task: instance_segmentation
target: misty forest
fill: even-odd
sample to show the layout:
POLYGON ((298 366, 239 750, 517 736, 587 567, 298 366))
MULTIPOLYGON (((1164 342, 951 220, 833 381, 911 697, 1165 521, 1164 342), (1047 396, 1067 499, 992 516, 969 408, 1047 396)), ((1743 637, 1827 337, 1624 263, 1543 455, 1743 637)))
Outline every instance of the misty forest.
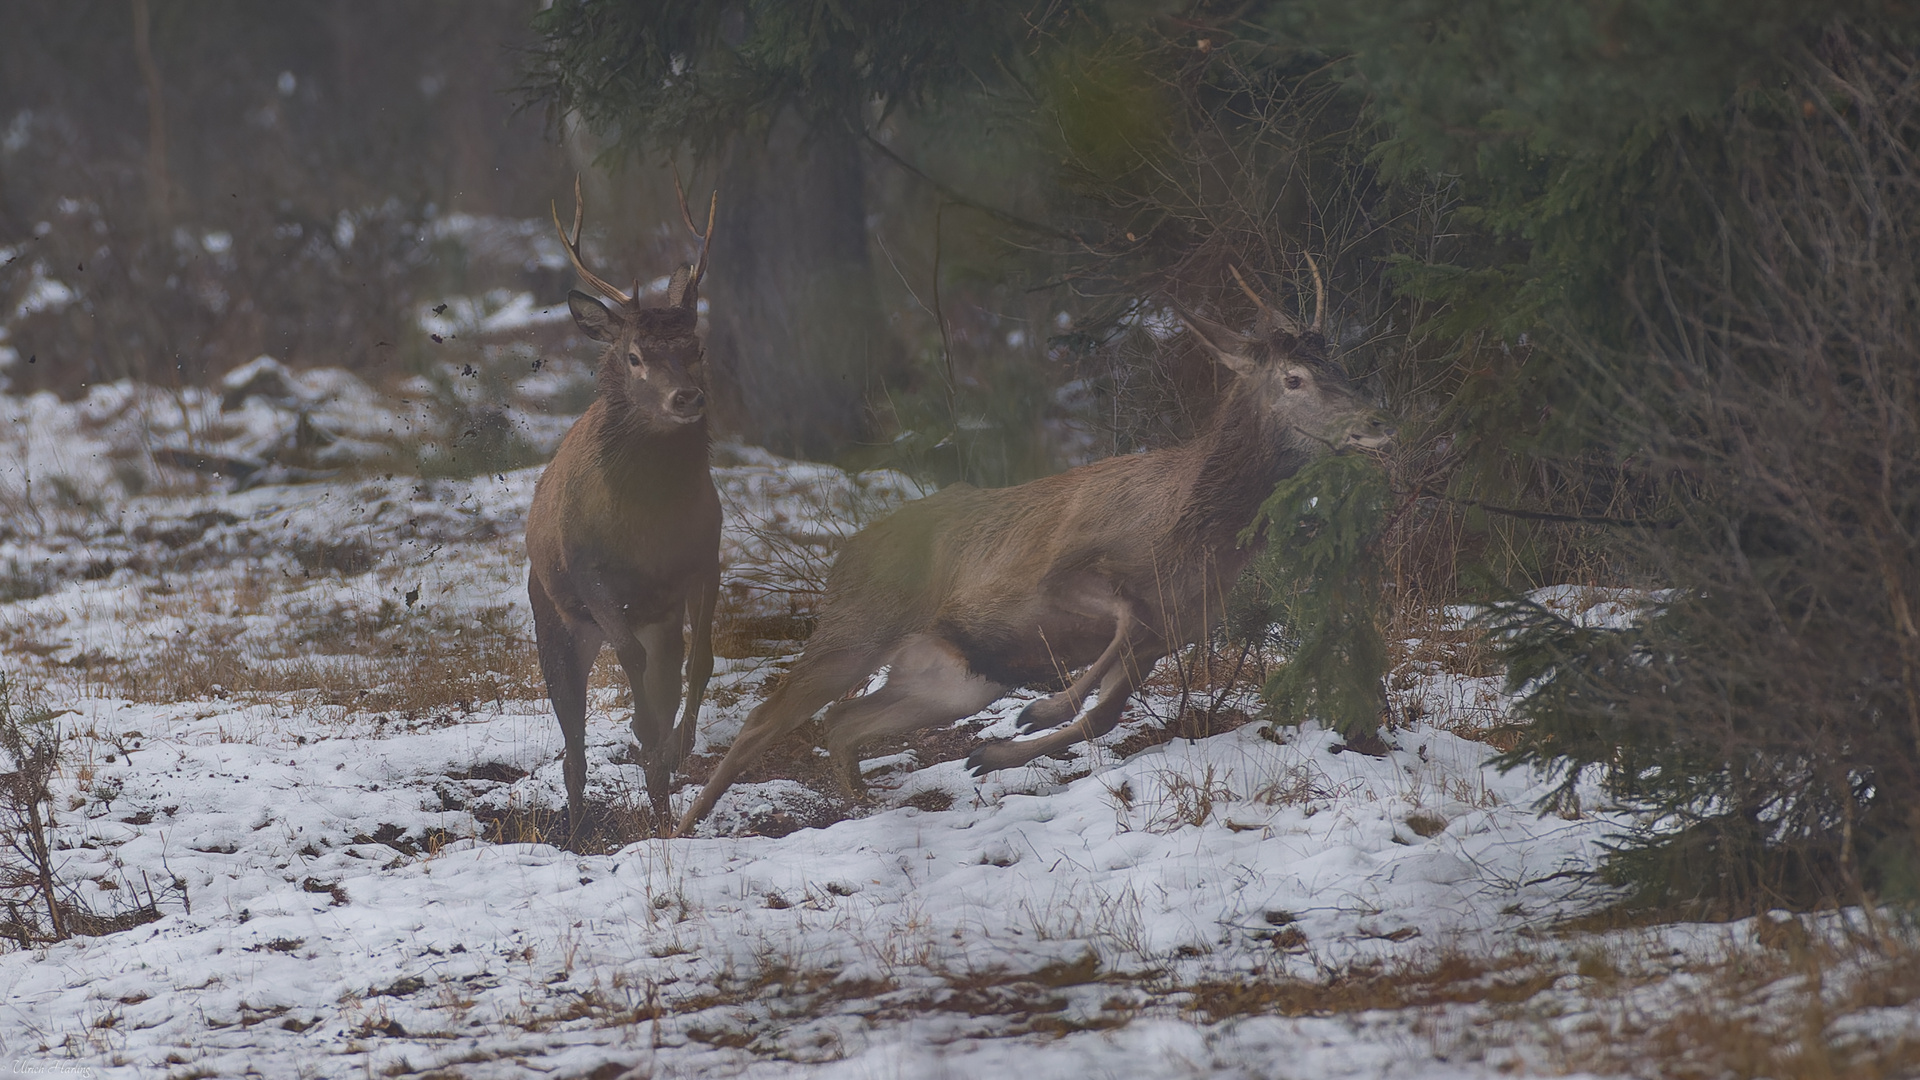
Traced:
POLYGON ((1411 1077, 1879 1078, 1920 1074, 1920 10, 1900 0, 403 0, 21 0, 0 28, 0 1076, 203 1077, 1411 1077))

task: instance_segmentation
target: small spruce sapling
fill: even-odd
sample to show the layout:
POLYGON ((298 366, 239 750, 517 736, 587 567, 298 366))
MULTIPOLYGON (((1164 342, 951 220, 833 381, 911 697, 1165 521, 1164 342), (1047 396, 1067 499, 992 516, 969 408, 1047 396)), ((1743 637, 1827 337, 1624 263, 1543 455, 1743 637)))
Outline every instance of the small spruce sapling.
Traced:
POLYGON ((1267 546, 1252 568, 1267 601, 1267 624, 1277 630, 1288 655, 1271 673, 1261 692, 1273 723, 1294 725, 1311 718, 1353 740, 1376 736, 1388 703, 1384 683, 1389 659, 1382 633, 1383 573, 1379 540, 1385 521, 1389 490, 1386 474, 1377 462, 1360 455, 1337 455, 1318 460, 1281 483, 1262 507, 1248 536, 1265 527, 1267 546))

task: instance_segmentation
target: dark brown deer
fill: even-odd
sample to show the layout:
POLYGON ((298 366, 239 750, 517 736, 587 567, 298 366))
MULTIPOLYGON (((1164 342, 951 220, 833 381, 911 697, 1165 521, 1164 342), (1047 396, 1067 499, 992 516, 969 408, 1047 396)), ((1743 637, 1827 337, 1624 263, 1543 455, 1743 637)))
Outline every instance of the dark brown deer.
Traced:
POLYGON ((629 296, 587 269, 578 249, 584 209, 577 180, 573 235, 554 221, 579 277, 613 303, 611 308, 580 290, 570 291, 568 305, 581 332, 607 345, 597 367, 597 398, 570 430, 538 482, 528 516, 529 591, 540 664, 563 736, 569 831, 578 838, 585 820, 585 725, 589 671, 603 644, 611 644, 632 689, 632 733, 640 746, 648 793, 658 821, 665 822, 670 775, 691 747, 694 725, 712 668, 711 625, 719 579, 721 506, 709 473, 709 441, 699 369, 704 350, 697 334, 697 303, 713 226, 712 205, 698 262, 673 274, 664 306, 643 306, 638 281, 629 296), (676 728, 674 717, 681 700, 683 627, 691 623, 692 641, 684 711, 676 728))
POLYGON ((1276 484, 1320 453, 1382 446, 1392 433, 1326 355, 1323 287, 1313 323, 1305 328, 1262 305, 1262 330, 1249 338, 1196 316, 1182 315, 1187 330, 1223 367, 1232 381, 1202 434, 1181 447, 1108 459, 1015 487, 987 490, 957 484, 906 506, 847 540, 830 571, 822 619, 784 682, 754 712, 678 828, 688 833, 753 758, 830 702, 824 721, 828 745, 845 784, 859 789, 859 746, 871 739, 965 718, 1019 686, 1049 683, 1083 667, 1067 688, 1026 707, 1020 728, 1058 727, 1042 738, 985 742, 968 758, 975 775, 1019 765, 1113 729, 1124 705, 1162 656, 1200 637, 1222 617, 1225 596, 1255 552, 1239 540, 1276 484), (891 667, 883 685, 862 697, 838 701, 883 666, 891 667), (1097 689, 1099 700, 1082 714, 1083 703, 1097 689))

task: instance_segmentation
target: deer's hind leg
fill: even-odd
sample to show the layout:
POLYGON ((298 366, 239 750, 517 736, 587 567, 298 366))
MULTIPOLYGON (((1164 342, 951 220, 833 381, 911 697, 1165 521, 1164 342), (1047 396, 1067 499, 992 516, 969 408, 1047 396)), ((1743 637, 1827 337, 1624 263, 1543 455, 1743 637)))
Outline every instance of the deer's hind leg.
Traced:
POLYGON ((861 790, 858 750, 861 745, 876 738, 952 722, 974 714, 1005 694, 1007 687, 974 673, 959 648, 936 635, 924 634, 908 639, 892 658, 886 684, 869 695, 834 704, 825 715, 828 747, 844 785, 855 795, 861 790))
POLYGON ((820 708, 849 691, 881 666, 887 656, 884 647, 866 645, 814 648, 812 642, 781 684, 747 718, 741 731, 679 824, 678 833, 685 836, 709 812, 742 771, 774 743, 813 716, 820 708))

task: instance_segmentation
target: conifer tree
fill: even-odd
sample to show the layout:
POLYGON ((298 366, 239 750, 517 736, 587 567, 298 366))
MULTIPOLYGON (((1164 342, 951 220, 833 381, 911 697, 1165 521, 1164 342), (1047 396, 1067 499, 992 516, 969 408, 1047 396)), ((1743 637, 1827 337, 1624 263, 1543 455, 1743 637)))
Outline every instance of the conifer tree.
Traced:
POLYGON ((872 0, 623 3, 560 0, 535 19, 542 42, 523 89, 603 134, 616 154, 654 160, 686 150, 710 165, 721 190, 722 221, 713 252, 711 347, 726 420, 774 450, 833 458, 873 432, 864 415, 865 397, 899 378, 896 350, 878 302, 868 238, 870 161, 887 153, 875 133, 887 118, 1018 83, 1032 54, 1079 15, 1080 4, 1063 3, 1036 10, 1024 0, 915 5, 872 0))

